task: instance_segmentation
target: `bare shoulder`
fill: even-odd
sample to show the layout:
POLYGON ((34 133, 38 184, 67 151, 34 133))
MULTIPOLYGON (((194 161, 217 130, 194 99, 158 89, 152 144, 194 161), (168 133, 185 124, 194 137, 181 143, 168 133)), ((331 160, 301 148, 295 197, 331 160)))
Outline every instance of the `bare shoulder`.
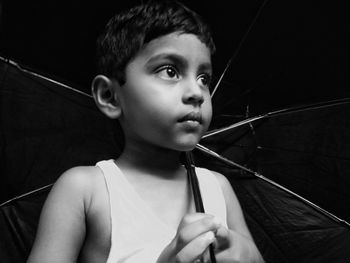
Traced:
POLYGON ((76 262, 81 247, 84 241, 86 230, 86 221, 94 190, 97 185, 101 185, 101 178, 99 169, 95 167, 75 167, 66 171, 57 179, 46 200, 41 213, 40 218, 39 225, 36 237, 28 262, 76 262))
POLYGON ((101 173, 99 168, 95 166, 78 166, 69 169, 62 174, 58 179, 56 183, 63 183, 67 182, 75 184, 82 184, 82 186, 87 186, 87 184, 91 184, 95 179, 96 181, 96 174, 97 176, 100 172, 101 173))
POLYGON ((73 196, 76 201, 82 201, 87 207, 92 198, 97 186, 98 187, 103 183, 101 171, 98 167, 94 166, 78 166, 70 169, 66 171, 58 178, 53 187, 52 191, 53 193, 57 192, 68 197, 73 196))
POLYGON ((94 166, 79 166, 71 168, 63 173, 57 180, 54 185, 54 187, 69 186, 69 188, 75 188, 80 191, 82 190, 86 190, 91 187, 99 180, 99 176, 101 173, 100 169, 94 166))

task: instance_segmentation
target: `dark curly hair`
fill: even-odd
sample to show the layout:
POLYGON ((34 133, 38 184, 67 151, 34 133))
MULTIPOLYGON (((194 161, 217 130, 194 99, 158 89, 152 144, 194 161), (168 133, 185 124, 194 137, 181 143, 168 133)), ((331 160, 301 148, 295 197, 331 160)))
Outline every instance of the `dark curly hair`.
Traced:
POLYGON ((130 9, 116 15, 110 19, 106 26, 104 31, 99 37, 97 41, 97 63, 98 73, 117 80, 122 86, 125 82, 125 67, 141 48, 144 45, 154 39, 174 32, 188 33, 193 34, 210 49, 212 56, 215 51, 215 47, 209 27, 198 14, 188 8, 179 2, 166 0, 152 0, 146 3, 138 5, 130 9))

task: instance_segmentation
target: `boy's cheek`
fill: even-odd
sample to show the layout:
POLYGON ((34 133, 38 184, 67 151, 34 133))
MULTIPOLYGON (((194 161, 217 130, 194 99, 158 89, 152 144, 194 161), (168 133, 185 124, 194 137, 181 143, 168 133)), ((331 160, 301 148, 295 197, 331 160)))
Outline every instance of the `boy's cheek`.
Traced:
POLYGON ((207 130, 211 122, 212 118, 212 110, 211 107, 207 114, 206 123, 207 127, 206 128, 207 130))

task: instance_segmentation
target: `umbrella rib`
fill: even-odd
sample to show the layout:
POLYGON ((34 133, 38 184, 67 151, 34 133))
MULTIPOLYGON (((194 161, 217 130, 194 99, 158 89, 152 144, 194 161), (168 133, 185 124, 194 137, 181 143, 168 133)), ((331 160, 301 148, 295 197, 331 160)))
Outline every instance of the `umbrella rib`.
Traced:
MULTIPOLYGON (((294 149, 278 147, 261 146, 257 146, 258 149, 260 150, 273 151, 288 152, 292 152, 305 154, 314 156, 318 156, 335 159, 347 161, 349 161, 350 159, 349 157, 333 155, 329 154, 325 154, 320 152, 313 151, 309 151, 294 149)), ((242 146, 241 148, 243 148, 242 146)))
POLYGON ((221 75, 212 93, 211 94, 212 99, 217 90, 226 72, 232 63, 233 60, 237 57, 240 50, 243 45, 256 22, 268 0, 264 0, 262 4, 260 5, 258 10, 256 14, 253 19, 248 28, 244 34, 238 45, 238 46, 226 65, 224 70, 221 75))
POLYGON ((346 98, 328 101, 306 105, 288 108, 271 112, 270 112, 253 117, 246 119, 225 127, 207 132, 203 137, 202 135, 202 139, 216 135, 235 128, 248 124, 257 120, 264 119, 272 117, 276 117, 294 113, 325 108, 329 107, 334 106, 345 104, 350 102, 350 97, 346 98))
POLYGON ((243 170, 249 173, 280 189, 290 194, 305 203, 326 216, 335 221, 338 223, 342 224, 349 228, 350 228, 350 223, 338 217, 310 201, 294 192, 285 187, 266 177, 248 168, 236 163, 209 149, 200 144, 197 144, 196 147, 199 150, 204 153, 222 161, 226 164, 243 170))
POLYGON ((51 187, 53 184, 54 183, 47 185, 37 189, 31 191, 15 197, 4 202, 0 204, 0 207, 4 206, 10 203, 23 198, 28 196, 39 192, 51 187))
POLYGON ((0 56, 0 60, 13 66, 20 70, 22 72, 30 75, 47 81, 69 90, 76 92, 80 94, 88 97, 93 98, 93 96, 84 92, 62 83, 34 72, 24 68, 21 65, 14 61, 0 56))

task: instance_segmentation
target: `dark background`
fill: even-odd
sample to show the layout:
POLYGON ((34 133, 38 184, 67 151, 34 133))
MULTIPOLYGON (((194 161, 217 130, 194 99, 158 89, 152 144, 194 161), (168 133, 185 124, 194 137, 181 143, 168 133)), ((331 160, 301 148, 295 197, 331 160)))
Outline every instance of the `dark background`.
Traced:
MULTIPOLYGON (((226 124, 241 120, 249 109, 250 116, 288 107, 349 97, 349 22, 346 2, 237 0, 233 1, 186 1, 186 4, 199 13, 212 25, 218 51, 214 60, 217 79, 234 53, 236 55, 214 98, 214 123, 226 124)), ((1 202, 54 182, 61 173, 70 167, 95 163, 99 160, 115 157, 119 150, 122 137, 118 129, 98 112, 92 99, 41 78, 28 74, 8 63, 0 61, 0 198, 1 202)), ((304 197, 337 216, 349 222, 350 118, 350 102, 346 103, 264 119, 203 141, 205 145, 226 157, 257 172, 304 197)), ((94 76, 95 39, 109 18, 116 12, 132 5, 138 1, 36 1, 0 0, 0 55, 17 62, 24 67, 89 93, 91 80, 94 76)), ((343 262, 349 259, 349 228, 314 209, 289 194, 266 183, 209 158, 205 159, 198 154, 195 160, 226 175, 235 189, 254 237, 267 262, 343 262)), ((30 195, 0 206, 0 231, 5 242, 0 242, 0 257, 3 262, 24 262, 32 244, 42 203, 49 189, 44 192, 30 195)))
MULTIPOLYGON (((214 100, 215 110, 229 114, 242 114, 249 104, 252 115, 285 107, 334 99, 349 97, 349 35, 350 27, 345 2, 313 1, 277 1, 247 0, 225 1, 193 1, 185 0, 184 3, 202 15, 211 24, 218 51, 214 60, 214 68, 217 79, 233 54, 237 53, 214 100), (262 12, 257 16, 260 7, 262 12), (247 32, 247 37, 241 42, 247 32)), ((107 21, 115 12, 133 5, 139 1, 33 1, 3 0, 1 5, 0 44, 0 55, 13 60, 29 68, 90 93, 90 84, 95 72, 95 39, 107 21)))

